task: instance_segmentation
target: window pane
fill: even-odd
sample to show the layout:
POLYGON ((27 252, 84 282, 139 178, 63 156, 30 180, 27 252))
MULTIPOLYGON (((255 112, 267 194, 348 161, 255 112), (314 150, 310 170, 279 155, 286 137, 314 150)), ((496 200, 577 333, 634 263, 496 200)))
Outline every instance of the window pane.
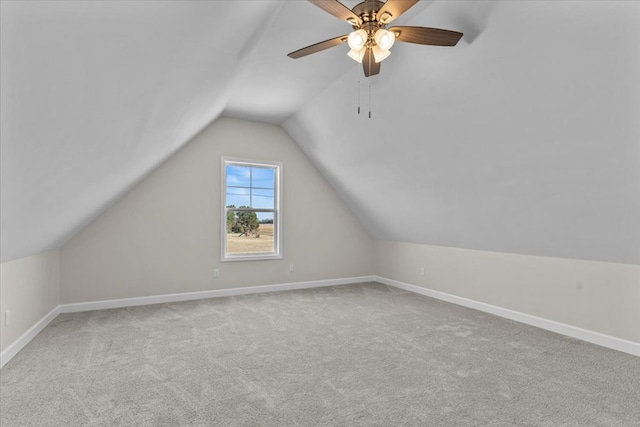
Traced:
POLYGON ((267 197, 273 199, 274 197, 274 190, 272 189, 266 189, 254 188, 252 192, 254 196, 265 197, 267 197))
POLYGON ((274 203, 275 203, 274 194, 274 190, 264 189, 252 189, 252 207, 257 208, 266 208, 271 209, 275 208, 274 203))
POLYGON ((226 206, 233 206, 238 207, 243 206, 257 208, 267 208, 271 209, 275 208, 275 199, 274 195, 275 187, 275 168, 235 165, 226 165, 226 206))
POLYGON ((233 255, 248 254, 275 253, 274 234, 274 217, 273 213, 238 212, 229 212, 227 218, 227 233, 226 248, 227 254, 233 255))
MULTIPOLYGON (((273 224, 274 222, 274 216, 272 212, 258 212, 257 214, 259 222, 261 224, 261 228, 263 224, 273 224)), ((261 230, 263 230, 262 227, 261 230)))
POLYGON ((226 183, 227 187, 231 186, 235 186, 250 187, 250 167, 241 166, 235 165, 226 165, 226 183))
MULTIPOLYGON (((250 206, 251 201, 249 195, 242 195, 238 193, 227 193, 226 204, 227 207, 232 206, 237 207, 246 206, 250 206)), ((231 189, 232 192, 236 189, 231 189)))
POLYGON ((252 178, 252 187, 264 188, 268 188, 273 189, 274 187, 275 170, 272 168, 265 168, 253 167, 251 172, 252 178))
POLYGON ((280 178, 280 164, 273 162, 255 163, 243 160, 227 160, 223 158, 224 164, 224 178, 225 184, 223 190, 224 195, 222 232, 224 236, 222 251, 222 261, 233 260, 280 258, 279 229, 276 219, 280 201, 280 197, 278 193, 280 184, 276 180, 280 178), (233 207, 238 208, 267 209, 271 212, 237 211, 233 207))

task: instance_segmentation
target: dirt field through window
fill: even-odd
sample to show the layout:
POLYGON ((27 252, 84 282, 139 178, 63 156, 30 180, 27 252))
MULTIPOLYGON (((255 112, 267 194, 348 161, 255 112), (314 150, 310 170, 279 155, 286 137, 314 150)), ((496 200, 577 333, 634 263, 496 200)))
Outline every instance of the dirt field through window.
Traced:
POLYGON ((227 233, 227 253, 231 254, 252 253, 269 253, 274 252, 274 229, 273 224, 260 224, 258 231, 259 237, 251 236, 245 236, 239 237, 239 233, 227 233))

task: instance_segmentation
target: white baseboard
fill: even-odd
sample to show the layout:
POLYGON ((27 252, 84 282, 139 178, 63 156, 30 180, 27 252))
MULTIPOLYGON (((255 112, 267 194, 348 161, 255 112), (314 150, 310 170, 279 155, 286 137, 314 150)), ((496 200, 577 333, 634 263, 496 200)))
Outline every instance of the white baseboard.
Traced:
POLYGON ((378 276, 375 276, 375 281, 391 286, 451 303, 485 312, 564 335, 591 343, 637 356, 640 356, 640 343, 635 342, 611 336, 550 320, 481 302, 410 284, 378 276))
POLYGON ((0 353, 0 368, 4 366, 9 361, 36 336, 53 320, 57 317, 60 312, 60 306, 57 306, 19 337, 0 353))
POLYGON ((277 284, 204 291, 120 299, 59 305, 49 313, 0 353, 0 368, 8 362, 54 319, 61 313, 68 313, 135 306, 204 299, 231 296, 312 288, 342 285, 374 281, 376 276, 360 276, 357 277, 277 284))
POLYGON ((441 292, 402 282, 378 276, 362 276, 357 277, 246 287, 163 295, 69 304, 61 304, 52 310, 0 353, 0 368, 8 362, 54 319, 61 313, 68 313, 154 304, 251 294, 342 285, 374 281, 448 302, 482 311, 582 340, 605 347, 635 355, 640 357, 640 343, 630 341, 546 319, 441 292))
POLYGON ((156 304, 204 299, 251 294, 321 287, 341 285, 366 282, 375 280, 375 276, 361 276, 348 278, 334 279, 267 285, 233 288, 194 292, 181 293, 129 298, 98 301, 81 303, 63 304, 59 306, 61 313, 67 313, 127 307, 143 305, 156 304))

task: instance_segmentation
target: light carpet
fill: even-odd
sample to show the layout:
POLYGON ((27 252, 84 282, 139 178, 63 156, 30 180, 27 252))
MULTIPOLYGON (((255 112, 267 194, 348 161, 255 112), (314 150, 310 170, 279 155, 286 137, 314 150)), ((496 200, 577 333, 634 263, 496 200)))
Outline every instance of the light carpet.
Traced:
POLYGON ((640 424, 640 358, 376 283, 350 285, 60 315, 0 371, 0 426, 437 426, 504 425, 635 426, 640 424))

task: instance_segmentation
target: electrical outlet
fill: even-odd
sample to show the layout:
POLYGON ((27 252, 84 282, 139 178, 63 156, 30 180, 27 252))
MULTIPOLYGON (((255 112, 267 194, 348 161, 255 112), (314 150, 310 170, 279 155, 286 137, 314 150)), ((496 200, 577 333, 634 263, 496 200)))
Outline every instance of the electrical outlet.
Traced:
POLYGON ((213 272, 213 277, 215 278, 219 278, 220 276, 220 274, 219 269, 214 269, 213 272))
POLYGON ((420 269, 420 275, 423 276, 425 275, 425 269, 426 268, 422 267, 420 269))
POLYGON ((289 268, 289 272, 293 272, 295 271, 294 266, 294 264, 290 264, 289 268))
POLYGON ((11 312, 7 310, 6 312, 5 310, 5 326, 9 326, 10 322, 10 317, 11 312))

